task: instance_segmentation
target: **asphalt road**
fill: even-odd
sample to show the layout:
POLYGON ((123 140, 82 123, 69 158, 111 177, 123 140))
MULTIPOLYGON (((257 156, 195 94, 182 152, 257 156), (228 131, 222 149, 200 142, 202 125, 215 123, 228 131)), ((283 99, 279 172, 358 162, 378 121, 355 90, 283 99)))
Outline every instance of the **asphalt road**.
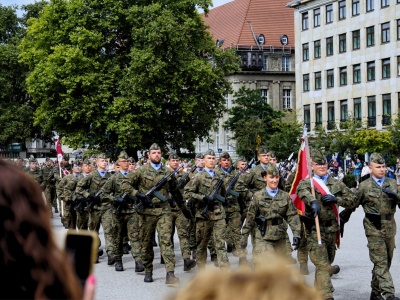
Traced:
MULTIPOLYGON (((369 259, 367 244, 362 223, 364 214, 362 208, 358 208, 346 225, 344 237, 341 242, 341 248, 337 251, 334 264, 338 264, 341 269, 340 273, 331 277, 335 288, 334 299, 359 300, 369 299, 371 288, 370 290, 371 271, 373 266, 369 259)), ((134 273, 134 260, 130 254, 123 256, 124 272, 116 272, 113 266, 108 266, 106 254, 100 258, 100 263, 95 265, 94 272, 97 280, 96 295, 96 300, 107 299, 164 299, 178 289, 165 285, 165 268, 160 263, 160 247, 154 247, 155 254, 153 278, 154 283, 143 283, 144 273, 134 273)), ((175 273, 180 279, 182 287, 197 273, 197 268, 189 272, 183 272, 183 261, 181 255, 177 236, 175 236, 175 252, 177 261, 175 273)), ((391 272, 396 290, 396 295, 400 297, 400 249, 395 249, 391 272)), ((56 215, 52 222, 57 240, 62 243, 66 231, 61 225, 60 218, 56 215)), ((306 276, 306 281, 311 285, 313 284, 315 271, 313 264, 309 261, 310 275, 306 276)), ((238 258, 228 253, 232 270, 238 269, 238 258)), ((399 224, 400 213, 398 212, 394 217, 399 224)), ((396 235, 396 243, 400 245, 400 234, 396 235)), ((207 268, 216 268, 209 262, 207 268)), ((104 245, 104 239, 101 232, 102 245, 104 245)), ((292 255, 296 257, 296 251, 292 255)))

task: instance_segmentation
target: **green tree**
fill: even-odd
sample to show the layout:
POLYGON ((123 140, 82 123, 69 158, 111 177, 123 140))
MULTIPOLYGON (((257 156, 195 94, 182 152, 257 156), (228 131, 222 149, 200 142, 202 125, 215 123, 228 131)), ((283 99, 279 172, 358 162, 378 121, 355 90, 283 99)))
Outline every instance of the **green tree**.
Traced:
POLYGON ((342 156, 345 152, 356 153, 356 147, 353 143, 353 139, 356 132, 360 130, 362 124, 352 116, 349 115, 346 121, 340 123, 340 129, 336 128, 335 130, 331 132, 329 136, 331 141, 330 146, 330 150, 333 152, 339 152, 342 156))
POLYGON ((351 139, 351 140, 357 150, 356 149, 356 153, 362 155, 368 152, 378 152, 383 154, 387 154, 391 151, 395 144, 392 141, 392 136, 390 131, 378 131, 375 129, 363 129, 356 132, 351 139))
POLYGON ((71 146, 78 146, 85 142, 104 150, 129 149, 143 149, 156 142, 163 146, 170 144, 174 149, 187 148, 193 151, 193 139, 207 136, 209 131, 222 112, 224 100, 223 95, 229 92, 230 86, 224 77, 238 69, 238 59, 232 52, 219 50, 213 41, 196 9, 200 5, 207 13, 209 0, 180 0, 137 1, 115 0, 60 0, 50 2, 39 18, 28 20, 28 32, 21 44, 21 60, 29 66, 30 72, 27 81, 28 90, 38 107, 35 113, 35 124, 39 124, 47 130, 57 130, 71 146))
POLYGON ((252 90, 242 86, 234 95, 233 104, 232 108, 228 112, 230 116, 228 120, 225 122, 224 127, 232 131, 237 147, 236 152, 248 158, 253 157, 257 146, 257 137, 261 136, 261 145, 265 145, 271 135, 279 131, 280 124, 274 121, 284 116, 282 112, 276 111, 267 103, 267 99, 261 95, 261 90, 252 90))
POLYGON ((398 113, 397 118, 394 119, 392 124, 389 128, 390 133, 391 131, 392 141, 394 145, 393 150, 395 155, 396 154, 398 157, 400 154, 400 113, 398 113))

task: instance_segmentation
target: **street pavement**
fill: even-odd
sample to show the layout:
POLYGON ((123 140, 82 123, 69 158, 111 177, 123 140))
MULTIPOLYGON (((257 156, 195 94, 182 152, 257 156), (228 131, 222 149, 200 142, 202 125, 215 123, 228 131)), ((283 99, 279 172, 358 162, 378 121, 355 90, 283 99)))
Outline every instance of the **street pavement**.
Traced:
MULTIPOLYGON (((362 223, 364 214, 361 206, 352 215, 350 221, 345 225, 344 237, 341 241, 341 248, 337 251, 334 264, 338 264, 341 269, 340 273, 333 275, 332 280, 335 291, 334 295, 335 299, 352 300, 362 300, 369 299, 371 288, 370 290, 371 271, 373 266, 369 259, 367 243, 362 223)), ((124 272, 116 272, 113 266, 108 266, 106 253, 101 257, 99 264, 95 264, 94 271, 97 280, 95 300, 108 299, 166 299, 170 295, 176 292, 178 288, 165 285, 166 272, 164 266, 160 264, 160 247, 154 247, 155 257, 154 262, 153 283, 143 283, 144 273, 134 273, 134 260, 130 254, 123 256, 124 272)), ((175 252, 177 261, 175 273, 181 282, 180 286, 184 286, 196 275, 197 267, 189 272, 183 272, 183 260, 181 255, 177 236, 175 234, 175 252)), ((400 250, 396 248, 394 254, 391 271, 396 291, 396 295, 400 297, 400 250)), ((59 216, 55 214, 52 222, 56 238, 61 246, 65 237, 66 230, 62 227, 59 216)), ((310 275, 304 277, 307 283, 313 285, 315 270, 313 265, 309 260, 310 275)), ((236 270, 238 266, 238 259, 231 254, 228 254, 232 270, 236 270)), ((398 225, 400 220, 400 213, 396 212, 395 218, 398 225)), ((400 235, 396 234, 396 243, 400 245, 400 235)), ((101 230, 100 237, 104 248, 104 238, 101 230)), ((215 268, 209 260, 207 268, 215 268)), ((251 254, 251 244, 248 249, 251 254)), ((292 252, 294 258, 297 252, 292 252)))

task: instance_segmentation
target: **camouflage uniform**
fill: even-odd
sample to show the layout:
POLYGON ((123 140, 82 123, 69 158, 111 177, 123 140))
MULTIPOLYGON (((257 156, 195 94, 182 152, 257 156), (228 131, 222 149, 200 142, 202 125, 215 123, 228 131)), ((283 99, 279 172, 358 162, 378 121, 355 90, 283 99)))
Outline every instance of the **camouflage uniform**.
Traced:
MULTIPOLYGON (((323 203, 321 193, 315 188, 315 199, 311 193, 310 179, 305 179, 299 182, 296 193, 305 204, 305 217, 311 221, 307 224, 307 245, 310 258, 316 268, 315 277, 315 285, 321 292, 325 299, 333 298, 334 289, 331 280, 329 271, 334 260, 336 251, 336 240, 339 228, 335 213, 332 206, 323 203), (319 246, 316 234, 316 230, 311 202, 317 200, 320 207, 319 220, 320 230, 321 234, 322 246, 319 246)), ((354 202, 355 196, 345 184, 331 177, 326 174, 326 184, 331 194, 337 198, 337 204, 344 207, 350 207, 354 202)), ((310 154, 313 162, 321 164, 327 163, 324 157, 319 151, 315 151, 310 154)))
MULTIPOLYGON (((195 175, 190 184, 186 185, 184 191, 185 198, 195 202, 196 210, 196 230, 197 252, 197 264, 201 270, 205 267, 207 255, 207 246, 211 238, 213 238, 217 255, 219 268, 229 268, 229 262, 225 246, 225 234, 226 226, 225 217, 226 217, 224 208, 220 202, 215 203, 214 207, 208 210, 209 220, 206 220, 202 214, 201 214, 207 205, 203 200, 204 196, 209 195, 218 181, 222 176, 216 173, 215 173, 213 177, 205 170, 195 175)), ((225 195, 226 192, 223 184, 220 190, 220 195, 225 195)))
POLYGON ((49 208, 54 207, 57 213, 56 191, 56 185, 55 187, 56 180, 54 176, 54 167, 43 166, 42 170, 45 189, 44 191, 47 202, 47 204, 49 208))
MULTIPOLYGON (((77 229, 80 230, 88 230, 89 216, 89 212, 85 209, 87 205, 87 202, 85 198, 85 200, 82 204, 76 203, 75 209, 76 207, 76 221, 77 229)), ((79 177, 78 181, 80 181, 84 178, 88 176, 88 174, 82 173, 82 176, 79 177)))
POLYGON ((43 175, 41 170, 39 169, 35 170, 37 171, 33 171, 29 169, 26 171, 43 189, 43 175))
POLYGON ((62 197, 61 197, 66 205, 64 207, 64 221, 66 228, 71 229, 76 229, 77 217, 76 211, 74 210, 75 204, 75 190, 78 182, 82 176, 79 174, 71 174, 63 178, 62 183, 63 181, 63 186, 62 197))
MULTIPOLYGON (((112 216, 113 207, 110 201, 106 199, 100 203, 95 204, 92 209, 89 213, 89 230, 99 233, 100 223, 103 227, 107 254, 112 254, 114 249, 113 248, 113 239, 112 216)), ((111 176, 111 174, 107 172, 104 172, 104 176, 101 175, 99 170, 95 170, 87 176, 78 182, 76 189, 76 195, 82 196, 86 198, 99 192, 102 187, 107 181, 111 176)), ((98 238, 99 246, 101 245, 100 237, 98 238)))

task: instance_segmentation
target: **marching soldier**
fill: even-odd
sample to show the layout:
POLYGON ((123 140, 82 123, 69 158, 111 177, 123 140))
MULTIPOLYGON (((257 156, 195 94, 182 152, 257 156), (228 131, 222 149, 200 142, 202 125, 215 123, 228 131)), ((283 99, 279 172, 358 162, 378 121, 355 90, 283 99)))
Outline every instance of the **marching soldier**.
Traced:
POLYGON ((129 173, 129 158, 126 152, 122 151, 118 157, 116 164, 120 167, 119 171, 114 174, 101 189, 100 198, 114 204, 114 210, 112 216, 113 231, 115 235, 114 238, 114 247, 115 269, 117 271, 123 271, 122 257, 123 255, 123 245, 124 233, 126 233, 131 243, 131 254, 135 261, 135 272, 144 272, 141 255, 141 246, 139 238, 139 215, 135 212, 131 198, 125 197, 126 195, 122 190, 122 184, 129 173))
POLYGON ((311 189, 310 179, 305 179, 300 182, 297 188, 297 194, 305 204, 305 215, 304 217, 307 234, 307 240, 310 259, 316 267, 315 278, 315 285, 321 292, 325 299, 333 299, 333 294, 334 290, 330 276, 339 272, 339 266, 331 266, 335 257, 339 226, 336 214, 338 210, 336 203, 341 206, 350 207, 354 202, 355 196, 345 184, 328 175, 328 165, 324 156, 317 149, 311 150, 312 169, 314 174, 312 179, 315 187, 315 198, 313 195, 311 189), (315 222, 314 218, 319 215, 319 221, 322 245, 318 245, 315 222))
MULTIPOLYGON (((80 196, 76 196, 76 203, 77 201, 75 208, 77 219, 76 221, 78 230, 87 230, 88 228, 89 217, 89 213, 86 208, 87 204, 88 204, 85 197, 80 196)), ((92 169, 92 162, 87 158, 85 158, 82 163, 82 176, 80 176, 79 180, 81 180, 86 177, 91 173, 92 169)))
POLYGON ((56 180, 54 176, 54 163, 50 158, 46 158, 45 165, 42 169, 43 177, 44 181, 45 191, 44 191, 48 206, 51 207, 49 208, 54 207, 54 212, 59 214, 57 206, 56 193, 56 188, 55 186, 56 180))
MULTIPOLYGON (((221 202, 210 198, 209 196, 220 179, 223 180, 222 176, 214 171, 216 161, 215 152, 209 149, 204 155, 204 159, 205 167, 203 171, 195 175, 190 184, 186 185, 184 194, 186 199, 190 199, 196 203, 196 229, 197 251, 197 263, 200 270, 205 268, 207 253, 207 246, 211 238, 213 238, 217 255, 219 268, 229 268, 230 266, 225 245, 225 230, 226 226, 225 217, 225 212, 221 202)), ((223 181, 221 186, 217 192, 220 195, 225 195, 226 193, 223 181)))
POLYGON ((39 169, 39 165, 37 159, 32 156, 29 159, 29 165, 27 171, 28 174, 32 176, 35 181, 43 188, 44 187, 43 183, 44 183, 42 171, 39 169))
POLYGON ((141 236, 142 240, 142 258, 145 269, 145 273, 144 282, 153 282, 153 263, 154 257, 153 242, 156 229, 159 236, 161 255, 163 256, 167 273, 166 278, 166 284, 174 284, 179 283, 179 279, 174 275, 175 263, 175 256, 171 240, 172 226, 171 211, 170 206, 167 200, 169 193, 174 197, 176 203, 182 210, 185 215, 190 216, 190 213, 185 206, 183 198, 177 186, 177 180, 166 167, 161 164, 161 148, 156 144, 152 144, 149 150, 149 156, 148 163, 135 171, 128 174, 127 179, 123 184, 122 190, 137 198, 140 203, 136 206, 142 218, 141 236), (163 179, 168 181, 157 189, 157 195, 146 195, 147 191, 155 187, 163 179))
MULTIPOLYGON (((361 183, 357 192, 357 198, 352 208, 354 209, 362 204, 365 214, 363 223, 368 243, 369 255, 371 261, 374 265, 372 272, 371 291, 370 300, 400 300, 395 295, 395 290, 390 270, 395 245, 396 225, 394 217, 396 207, 400 202, 400 192, 395 179, 385 177, 385 161, 381 155, 377 153, 373 153, 370 157, 369 169, 371 170, 371 177, 361 183)), ((345 223, 349 220, 352 210, 345 210, 341 212, 341 222, 345 223)), ((328 203, 335 202, 334 199, 328 199, 328 203)))

